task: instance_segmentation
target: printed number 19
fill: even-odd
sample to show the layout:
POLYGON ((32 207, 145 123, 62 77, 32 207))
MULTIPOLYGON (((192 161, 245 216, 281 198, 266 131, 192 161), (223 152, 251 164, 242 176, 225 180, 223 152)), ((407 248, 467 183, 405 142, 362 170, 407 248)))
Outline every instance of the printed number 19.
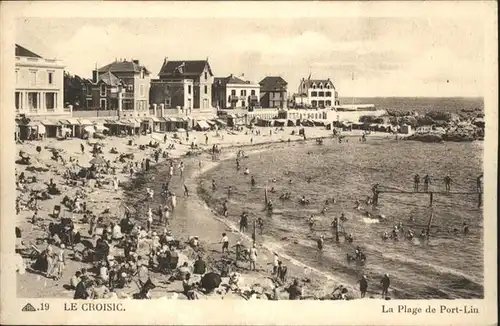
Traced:
POLYGON ((41 303, 41 307, 40 309, 41 311, 45 311, 49 310, 50 305, 48 304, 50 303, 41 303))

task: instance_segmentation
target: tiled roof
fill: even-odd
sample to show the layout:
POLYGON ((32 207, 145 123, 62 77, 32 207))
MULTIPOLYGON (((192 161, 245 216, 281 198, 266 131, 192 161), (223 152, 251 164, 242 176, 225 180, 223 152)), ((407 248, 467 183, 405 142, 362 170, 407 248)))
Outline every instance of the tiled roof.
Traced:
POLYGON ((27 49, 20 45, 16 44, 15 45, 15 56, 25 57, 42 58, 41 56, 27 49))
POLYGON ((263 80, 259 82, 261 88, 266 89, 279 89, 286 90, 287 83, 282 77, 276 76, 268 76, 263 79, 263 80))
POLYGON ((105 73, 99 75, 99 78, 98 83, 101 82, 101 81, 110 86, 118 86, 121 82, 119 78, 118 78, 110 72, 109 71, 105 73))
POLYGON ((173 75, 182 76, 200 76, 207 65, 209 73, 213 76, 210 65, 207 60, 202 60, 180 61, 167 61, 165 60, 160 70, 159 74, 160 78, 163 76, 175 76, 173 75))
POLYGON ((218 77, 214 78, 214 84, 217 85, 236 84, 250 84, 250 81, 246 81, 231 74, 230 76, 226 77, 218 77))
POLYGON ((115 61, 98 69, 98 72, 109 72, 107 71, 114 72, 135 72, 140 73, 141 69, 145 69, 146 73, 150 73, 148 69, 145 67, 140 65, 135 62, 131 61, 115 61))

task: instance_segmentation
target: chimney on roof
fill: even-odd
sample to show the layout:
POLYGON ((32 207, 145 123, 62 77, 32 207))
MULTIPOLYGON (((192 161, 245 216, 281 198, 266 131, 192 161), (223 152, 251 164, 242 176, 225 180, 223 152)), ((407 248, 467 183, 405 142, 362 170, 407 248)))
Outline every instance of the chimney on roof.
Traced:
POLYGON ((134 59, 133 61, 132 59, 133 63, 135 63, 137 65, 139 65, 139 60, 134 59))
POLYGON ((92 82, 95 83, 97 82, 97 70, 93 70, 92 73, 92 82))

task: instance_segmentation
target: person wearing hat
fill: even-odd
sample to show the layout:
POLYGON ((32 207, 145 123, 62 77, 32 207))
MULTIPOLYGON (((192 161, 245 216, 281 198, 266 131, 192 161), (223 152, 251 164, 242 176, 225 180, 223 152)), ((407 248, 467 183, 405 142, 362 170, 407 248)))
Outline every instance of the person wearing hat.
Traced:
POLYGON ((361 298, 364 298, 367 291, 368 285, 367 279, 366 275, 362 275, 361 279, 358 281, 360 285, 359 289, 360 287, 361 298))
POLYGON ((390 281, 389 274, 386 273, 382 279, 380 283, 382 286, 382 296, 384 296, 384 297, 388 295, 388 290, 390 285, 390 281))

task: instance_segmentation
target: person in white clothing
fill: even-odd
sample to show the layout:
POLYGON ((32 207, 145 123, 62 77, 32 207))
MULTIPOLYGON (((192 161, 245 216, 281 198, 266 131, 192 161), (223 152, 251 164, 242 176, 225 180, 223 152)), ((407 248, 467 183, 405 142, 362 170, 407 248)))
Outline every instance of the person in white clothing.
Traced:
POLYGON ((256 269, 257 251, 256 246, 254 243, 252 247, 250 250, 250 270, 254 270, 256 269))
POLYGON ((150 232, 152 228, 153 222, 153 215, 151 207, 149 207, 148 210, 147 227, 147 231, 150 232))
POLYGON ((171 204, 172 211, 174 211, 176 206, 176 197, 175 193, 171 193, 171 198, 170 196, 171 204))

